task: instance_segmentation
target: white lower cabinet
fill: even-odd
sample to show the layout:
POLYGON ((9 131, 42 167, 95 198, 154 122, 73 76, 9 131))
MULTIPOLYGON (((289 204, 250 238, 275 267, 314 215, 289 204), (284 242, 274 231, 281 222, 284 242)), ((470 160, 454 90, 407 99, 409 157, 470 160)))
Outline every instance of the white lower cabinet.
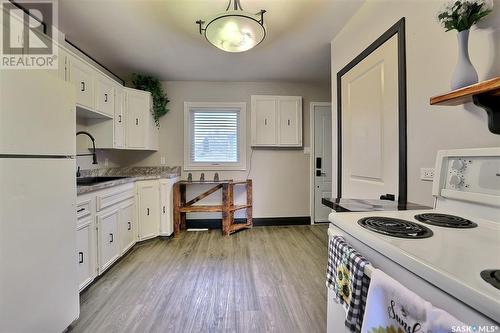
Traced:
POLYGON ((137 229, 135 219, 135 203, 133 200, 124 204, 120 209, 120 221, 119 226, 120 230, 120 234, 121 254, 125 253, 136 243, 137 237, 137 229))
POLYGON ((95 260, 95 249, 94 232, 95 230, 92 216, 78 223, 77 230, 77 246, 78 274, 79 290, 84 289, 88 284, 92 282, 96 275, 95 260))
POLYGON ((98 249, 99 275, 103 272, 120 257, 120 249, 118 235, 119 209, 114 209, 97 215, 98 241, 98 249))
POLYGON ((159 183, 160 191, 160 236, 170 236, 173 232, 173 212, 172 208, 173 192, 173 186, 180 178, 173 178, 169 179, 160 179, 159 183))
POLYGON ((137 190, 136 194, 137 208, 137 214, 139 226, 139 240, 142 240, 155 237, 159 235, 160 223, 160 209, 159 184, 158 180, 153 180, 149 181, 140 181, 136 183, 137 190))
POLYGON ((173 185, 179 178, 138 181, 84 194, 78 196, 77 201, 76 213, 78 218, 77 229, 77 257, 74 261, 78 263, 79 285, 80 291, 89 285, 97 276, 102 274, 117 260, 135 245, 138 240, 144 240, 159 236, 169 236, 173 233, 172 196, 173 185))

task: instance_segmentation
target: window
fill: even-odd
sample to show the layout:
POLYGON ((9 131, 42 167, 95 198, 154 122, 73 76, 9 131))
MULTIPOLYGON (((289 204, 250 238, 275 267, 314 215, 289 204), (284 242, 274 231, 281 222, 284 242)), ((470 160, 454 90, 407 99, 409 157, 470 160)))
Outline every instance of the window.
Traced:
POLYGON ((185 102, 184 132, 184 170, 246 170, 246 155, 245 144, 246 134, 245 130, 246 110, 246 103, 193 103, 185 102))

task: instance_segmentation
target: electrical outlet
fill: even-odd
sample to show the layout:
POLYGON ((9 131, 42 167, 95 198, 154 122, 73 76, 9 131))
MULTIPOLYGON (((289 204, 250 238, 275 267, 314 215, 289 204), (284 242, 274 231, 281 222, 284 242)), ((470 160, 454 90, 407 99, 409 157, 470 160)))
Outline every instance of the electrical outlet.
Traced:
POLYGON ((420 171, 420 176, 421 180, 426 181, 433 181, 435 172, 434 168, 421 168, 420 171))
POLYGON ((166 158, 165 156, 161 156, 160 161, 160 165, 166 165, 166 158))

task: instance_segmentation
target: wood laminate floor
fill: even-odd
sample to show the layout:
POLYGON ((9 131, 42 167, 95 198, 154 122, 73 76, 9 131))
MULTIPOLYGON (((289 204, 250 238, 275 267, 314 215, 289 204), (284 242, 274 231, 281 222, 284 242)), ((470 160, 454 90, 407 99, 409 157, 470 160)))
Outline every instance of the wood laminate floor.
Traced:
POLYGON ((220 230, 205 232, 185 232, 177 239, 156 239, 140 244, 101 278, 81 294, 81 312, 79 320, 72 325, 71 332, 287 332, 326 332, 326 298, 325 276, 327 257, 327 225, 317 226, 258 227, 226 237, 221 236, 220 230))

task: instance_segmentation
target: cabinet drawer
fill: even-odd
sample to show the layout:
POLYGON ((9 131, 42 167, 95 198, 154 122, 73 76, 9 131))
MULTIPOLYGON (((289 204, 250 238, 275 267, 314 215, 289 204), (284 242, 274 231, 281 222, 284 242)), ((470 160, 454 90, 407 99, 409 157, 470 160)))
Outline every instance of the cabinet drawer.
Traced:
POLYGON ((76 211, 77 219, 81 219, 90 215, 91 213, 91 201, 90 199, 78 203, 76 209, 76 211))
POLYGON ((98 212, 106 208, 114 205, 121 202, 134 197, 133 184, 132 182, 131 184, 127 184, 128 186, 112 190, 111 191, 99 194, 96 199, 96 208, 98 212))

